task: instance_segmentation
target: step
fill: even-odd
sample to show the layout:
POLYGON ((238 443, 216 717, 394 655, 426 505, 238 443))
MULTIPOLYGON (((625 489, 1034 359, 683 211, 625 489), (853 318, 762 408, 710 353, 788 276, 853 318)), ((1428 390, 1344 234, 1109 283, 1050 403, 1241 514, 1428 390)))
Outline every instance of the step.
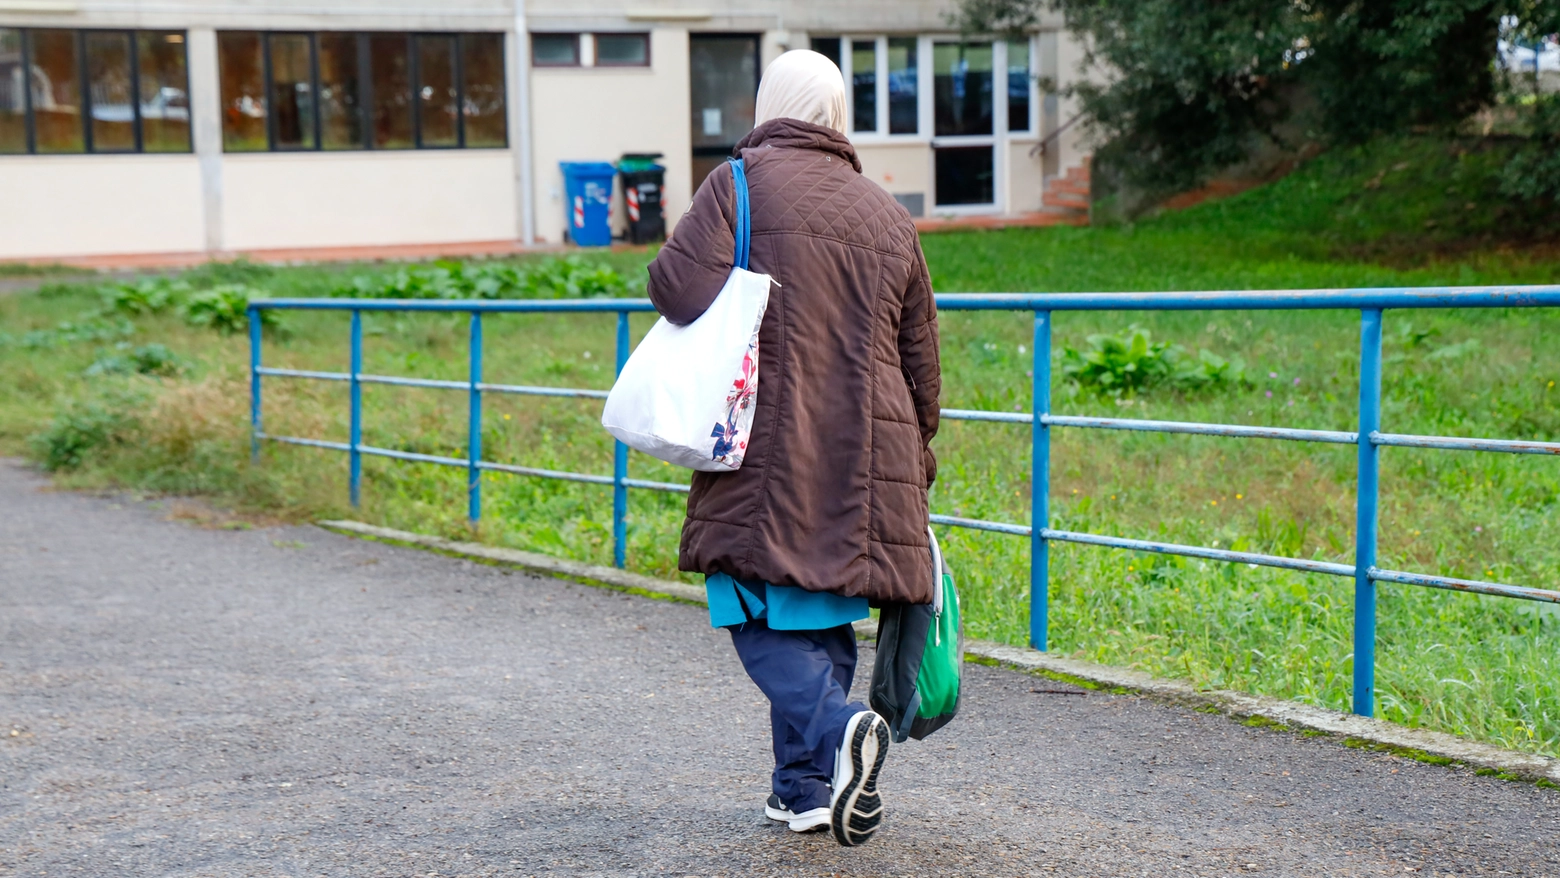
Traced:
POLYGON ((1090 181, 1065 178, 1054 178, 1047 183, 1045 191, 1050 192, 1085 195, 1091 194, 1090 181))
POLYGON ((1050 207, 1060 207, 1078 210, 1088 210, 1090 203, 1087 195, 1068 193, 1059 193, 1047 191, 1043 196, 1043 204, 1050 207))

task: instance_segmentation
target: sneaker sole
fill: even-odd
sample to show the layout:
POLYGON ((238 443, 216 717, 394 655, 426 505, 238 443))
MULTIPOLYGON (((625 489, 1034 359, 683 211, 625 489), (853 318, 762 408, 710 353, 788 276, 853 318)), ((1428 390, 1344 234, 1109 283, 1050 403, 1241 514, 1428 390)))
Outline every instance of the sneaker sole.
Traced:
POLYGON ((770 820, 787 824, 791 831, 799 833, 805 833, 828 829, 830 822, 830 814, 827 808, 812 809, 821 813, 804 812, 801 816, 787 810, 780 810, 766 806, 765 815, 770 820))
POLYGON ((827 808, 813 809, 819 813, 806 812, 802 815, 797 815, 796 819, 788 822, 790 830, 797 833, 809 833, 827 830, 830 826, 831 816, 827 808))
POLYGON ((859 723, 853 735, 847 752, 851 763, 851 776, 832 807, 830 825, 836 839, 842 846, 855 846, 866 842, 874 834, 882 820, 882 803, 877 791, 877 777, 886 758, 889 741, 888 725, 879 717, 873 716, 870 721, 859 723))

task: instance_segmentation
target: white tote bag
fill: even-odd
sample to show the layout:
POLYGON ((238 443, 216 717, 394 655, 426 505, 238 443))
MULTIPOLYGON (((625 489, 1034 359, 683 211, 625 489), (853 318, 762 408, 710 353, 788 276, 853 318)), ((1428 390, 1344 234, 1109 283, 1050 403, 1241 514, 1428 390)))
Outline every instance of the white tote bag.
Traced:
POLYGON ((729 472, 741 467, 750 437, 758 384, 759 329, 766 311, 772 277, 747 271, 750 222, 747 185, 741 161, 731 161, 736 198, 735 266, 711 307, 695 321, 682 327, 661 318, 630 356, 607 399, 602 416, 603 427, 624 444, 669 463, 707 472, 729 472))

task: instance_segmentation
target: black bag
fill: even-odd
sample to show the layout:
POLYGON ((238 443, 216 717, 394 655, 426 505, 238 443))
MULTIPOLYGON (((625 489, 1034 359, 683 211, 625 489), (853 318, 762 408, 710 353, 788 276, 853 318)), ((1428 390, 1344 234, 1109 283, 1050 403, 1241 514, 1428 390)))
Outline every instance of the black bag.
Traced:
POLYGON ((880 609, 877 649, 870 692, 871 708, 886 720, 897 744, 910 737, 920 740, 948 723, 956 716, 960 699, 964 647, 962 623, 953 577, 933 534, 931 541, 936 598, 932 604, 888 603, 880 609))

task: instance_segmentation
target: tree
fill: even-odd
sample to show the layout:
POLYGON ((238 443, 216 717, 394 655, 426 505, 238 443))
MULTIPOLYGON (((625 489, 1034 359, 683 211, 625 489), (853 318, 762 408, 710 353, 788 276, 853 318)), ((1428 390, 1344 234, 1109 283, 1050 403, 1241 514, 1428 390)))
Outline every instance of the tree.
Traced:
POLYGON ((1058 9, 1085 47, 1085 66, 1097 75, 1072 87, 1103 144, 1097 160, 1130 186, 1152 194, 1184 190, 1248 156, 1265 142, 1285 141, 1284 128, 1330 143, 1358 142, 1380 134, 1427 128, 1451 128, 1495 99, 1494 49, 1503 14, 1542 25, 1560 16, 1558 0, 1210 0, 1194 4, 1169 0, 962 0, 953 18, 965 32, 1009 33, 1033 28, 1044 8, 1058 9))

